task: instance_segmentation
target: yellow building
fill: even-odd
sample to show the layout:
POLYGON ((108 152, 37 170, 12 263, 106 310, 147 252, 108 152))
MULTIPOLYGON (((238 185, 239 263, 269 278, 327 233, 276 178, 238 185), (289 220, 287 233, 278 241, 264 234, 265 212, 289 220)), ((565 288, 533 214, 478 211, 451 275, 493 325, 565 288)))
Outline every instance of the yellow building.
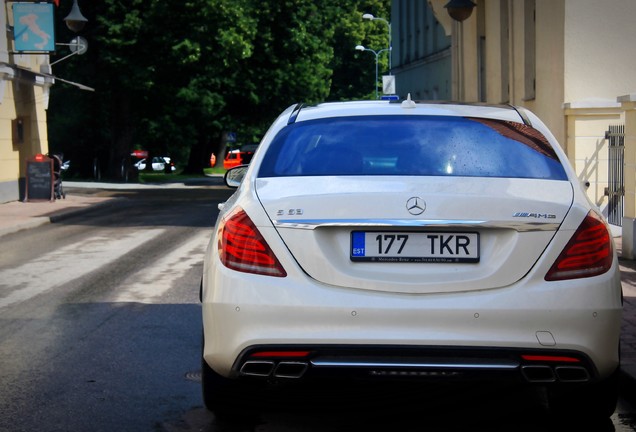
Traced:
MULTIPOLYGON (((0 203, 18 200, 24 197, 24 191, 26 160, 39 153, 44 154, 48 152, 47 122, 46 113, 48 102, 49 89, 53 82, 50 77, 40 72, 40 66, 49 64, 48 55, 38 54, 22 55, 13 53, 12 41, 7 37, 12 34, 3 30, 0 34, 0 203)), ((4 0, 0 12, 0 28, 5 29, 13 26, 9 5, 4 0)))
MULTIPOLYGON (((471 102, 506 103, 527 107, 543 119, 564 148, 581 181, 589 184, 588 197, 607 215, 619 215, 612 222, 623 237, 623 256, 634 259, 636 239, 636 65, 633 49, 636 43, 633 21, 636 16, 636 0, 474 0, 475 6, 469 18, 462 22, 451 20, 446 7, 448 0, 428 0, 428 6, 450 39, 450 76, 452 99, 471 102), (624 125, 625 160, 615 160, 610 154, 606 132, 614 125, 624 125), (616 174, 623 183, 617 189, 611 180, 616 174)), ((394 0, 392 7, 393 41, 404 37, 400 25, 419 25, 405 21, 414 15, 414 1, 394 0)), ((401 67, 394 51, 393 64, 401 67)), ((400 75, 396 72, 396 80, 400 89, 400 75)), ((623 151, 619 141, 618 150, 623 151)))

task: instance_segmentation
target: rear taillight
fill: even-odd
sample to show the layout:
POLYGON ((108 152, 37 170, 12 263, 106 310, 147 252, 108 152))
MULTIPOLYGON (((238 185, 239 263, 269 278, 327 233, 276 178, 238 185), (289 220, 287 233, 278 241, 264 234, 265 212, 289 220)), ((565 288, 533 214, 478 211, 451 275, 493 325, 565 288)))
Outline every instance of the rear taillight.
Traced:
POLYGON ((228 268, 238 271, 280 277, 286 277, 286 272, 250 218, 241 208, 232 213, 221 223, 217 235, 220 261, 228 268))
POLYGON ((613 257, 612 241, 607 227, 600 217, 595 213, 590 211, 545 277, 545 280, 550 281, 588 277, 599 275, 608 271, 612 267, 613 257))

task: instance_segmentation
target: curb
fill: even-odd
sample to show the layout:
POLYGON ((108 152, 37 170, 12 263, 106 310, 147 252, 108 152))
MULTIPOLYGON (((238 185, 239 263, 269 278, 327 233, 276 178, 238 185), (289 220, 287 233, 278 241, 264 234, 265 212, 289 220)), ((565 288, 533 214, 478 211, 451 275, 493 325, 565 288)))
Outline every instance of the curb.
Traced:
POLYGON ((0 237, 27 229, 36 228, 45 224, 50 223, 50 217, 34 217, 22 222, 19 222, 11 226, 4 228, 0 228, 0 237))
POLYGON ((113 205, 115 201, 121 200, 123 198, 114 198, 100 202, 81 207, 62 209, 49 216, 41 216, 31 217, 25 220, 4 228, 0 228, 0 237, 18 232, 24 230, 35 228, 48 224, 62 221, 71 217, 96 211, 108 206, 113 205))

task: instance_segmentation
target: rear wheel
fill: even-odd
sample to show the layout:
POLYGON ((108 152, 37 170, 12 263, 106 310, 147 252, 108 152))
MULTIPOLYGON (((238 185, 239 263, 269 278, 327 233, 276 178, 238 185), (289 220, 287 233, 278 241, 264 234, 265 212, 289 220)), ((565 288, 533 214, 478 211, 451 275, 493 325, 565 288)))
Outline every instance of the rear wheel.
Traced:
POLYGON ((600 419, 608 419, 614 412, 617 405, 619 389, 619 373, 618 368, 611 376, 603 381, 597 383, 578 386, 576 385, 548 389, 548 405, 551 412, 558 416, 575 416, 579 418, 600 419))

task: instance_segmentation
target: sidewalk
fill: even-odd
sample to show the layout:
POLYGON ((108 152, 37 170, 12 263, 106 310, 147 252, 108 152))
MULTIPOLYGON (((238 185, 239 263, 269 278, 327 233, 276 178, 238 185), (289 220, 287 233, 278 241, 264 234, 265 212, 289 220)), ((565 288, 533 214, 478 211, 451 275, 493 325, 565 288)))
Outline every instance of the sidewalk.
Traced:
POLYGON ((0 238, 4 235, 19 231, 25 229, 37 227, 79 212, 91 210, 97 205, 102 205, 112 200, 114 198, 83 195, 76 195, 68 192, 65 199, 50 201, 28 202, 16 201, 0 204, 0 238))
MULTIPOLYGON (((71 215, 75 215, 84 211, 90 211, 101 205, 106 205, 112 200, 117 198, 95 196, 88 194, 74 193, 73 187, 83 187, 79 184, 69 184, 65 182, 67 189, 66 199, 40 202, 13 202, 0 204, 0 236, 26 229, 32 228, 60 220, 71 215)), ((624 311, 621 338, 621 368, 625 385, 636 385, 636 261, 619 259, 624 300, 624 311)), ((621 253, 621 236, 614 237, 619 257, 621 253)), ((89 187, 98 188, 99 184, 89 183, 89 187)), ((174 187, 167 184, 165 187, 174 187)), ((125 187, 119 184, 120 188, 125 187)))

